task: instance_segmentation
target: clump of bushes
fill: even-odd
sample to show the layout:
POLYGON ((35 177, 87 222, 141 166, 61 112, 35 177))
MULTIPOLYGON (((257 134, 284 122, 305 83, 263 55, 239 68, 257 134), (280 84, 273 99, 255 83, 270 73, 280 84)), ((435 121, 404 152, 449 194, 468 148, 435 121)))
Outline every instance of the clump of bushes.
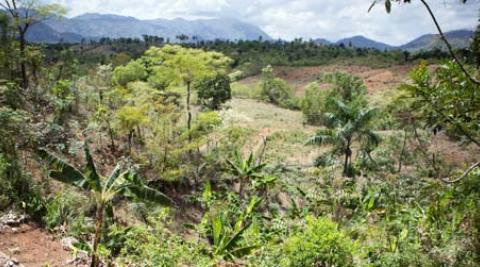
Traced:
POLYGON ((299 104, 300 101, 294 96, 294 89, 291 87, 283 80, 274 76, 273 69, 270 65, 262 70, 262 76, 260 84, 261 91, 261 95, 262 99, 271 103, 279 106, 284 108, 293 109, 299 109, 300 105, 299 104))
POLYGON ((304 230, 288 238, 284 244, 284 253, 285 257, 282 261, 281 265, 290 267, 299 266, 342 266, 346 267, 351 266, 355 266, 354 256, 357 255, 358 248, 356 243, 351 239, 343 231, 339 230, 336 223, 327 218, 321 217, 317 218, 307 217, 307 222, 304 230))

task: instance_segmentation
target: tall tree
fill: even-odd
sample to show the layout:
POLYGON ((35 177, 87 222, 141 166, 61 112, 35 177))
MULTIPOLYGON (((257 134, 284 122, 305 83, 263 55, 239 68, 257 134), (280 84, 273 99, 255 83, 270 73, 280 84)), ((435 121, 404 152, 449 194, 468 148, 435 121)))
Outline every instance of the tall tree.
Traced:
POLYGON ((38 0, 2 0, 0 3, 0 7, 10 14, 13 24, 13 25, 17 32, 19 42, 20 56, 21 57, 19 61, 21 72, 21 78, 22 82, 21 84, 24 89, 28 88, 29 84, 27 70, 27 52, 26 54, 27 44, 26 35, 31 26, 55 15, 62 15, 65 13, 65 9, 61 5, 55 4, 43 4, 38 0))
MULTIPOLYGON (((171 85, 185 84, 187 88, 186 104, 187 110, 187 127, 190 132, 192 128, 191 95, 191 91, 192 83, 198 79, 208 76, 212 76, 218 73, 225 73, 226 69, 231 63, 231 59, 220 53, 214 52, 206 52, 200 49, 185 48, 178 46, 167 45, 161 48, 153 47, 145 52, 144 60, 151 66, 150 72, 152 77, 149 78, 150 81, 161 79, 171 85)), ((188 137, 191 141, 191 136, 188 137)))

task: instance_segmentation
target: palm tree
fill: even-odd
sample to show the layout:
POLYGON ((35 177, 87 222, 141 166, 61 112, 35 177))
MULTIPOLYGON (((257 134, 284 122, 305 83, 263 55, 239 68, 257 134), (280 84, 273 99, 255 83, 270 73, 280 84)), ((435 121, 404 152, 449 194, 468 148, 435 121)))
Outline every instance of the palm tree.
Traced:
POLYGON ((93 241, 91 267, 99 267, 99 259, 97 252, 101 237, 101 229, 103 228, 105 212, 113 216, 112 202, 115 197, 122 196, 131 199, 139 199, 169 205, 173 204, 172 200, 162 193, 144 184, 139 178, 134 170, 130 169, 122 171, 121 163, 117 165, 108 177, 101 177, 98 173, 87 145, 85 143, 84 148, 86 163, 83 172, 59 158, 44 149, 38 151, 39 156, 47 162, 50 169, 49 173, 49 177, 64 183, 72 185, 92 193, 96 203, 95 230, 93 241))
POLYGON ((245 183, 249 180, 259 178, 263 176, 262 171, 265 168, 266 164, 257 163, 254 158, 252 151, 248 158, 244 160, 237 150, 235 153, 235 159, 232 161, 228 160, 226 161, 227 165, 227 169, 232 175, 236 176, 239 181, 240 185, 239 192, 240 199, 243 199, 243 192, 245 183))
POLYGON ((336 98, 332 102, 333 111, 329 113, 325 113, 325 124, 327 128, 320 129, 314 136, 307 141, 307 145, 333 145, 333 149, 329 152, 333 155, 344 155, 343 176, 352 176, 351 168, 352 154, 352 145, 355 141, 360 143, 360 150, 369 154, 380 142, 380 137, 371 130, 371 123, 377 110, 370 108, 366 108, 353 101, 347 105, 336 98))

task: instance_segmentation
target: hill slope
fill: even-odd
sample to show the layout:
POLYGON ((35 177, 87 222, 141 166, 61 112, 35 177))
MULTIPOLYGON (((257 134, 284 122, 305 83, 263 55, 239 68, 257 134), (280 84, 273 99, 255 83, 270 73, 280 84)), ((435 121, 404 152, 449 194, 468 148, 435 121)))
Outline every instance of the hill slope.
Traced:
POLYGON ((393 47, 387 44, 375 41, 367 38, 363 36, 353 36, 353 37, 342 39, 337 42, 338 45, 342 44, 349 47, 350 43, 353 47, 364 48, 373 48, 381 50, 390 49, 394 48, 393 47))
MULTIPOLYGON (((398 47, 405 50, 417 51, 422 50, 431 50, 437 48, 444 50, 446 49, 445 45, 441 38, 439 34, 426 34, 406 44, 398 47)), ((473 36, 475 32, 468 30, 458 30, 445 33, 446 37, 454 48, 464 48, 469 46, 470 40, 473 36)))

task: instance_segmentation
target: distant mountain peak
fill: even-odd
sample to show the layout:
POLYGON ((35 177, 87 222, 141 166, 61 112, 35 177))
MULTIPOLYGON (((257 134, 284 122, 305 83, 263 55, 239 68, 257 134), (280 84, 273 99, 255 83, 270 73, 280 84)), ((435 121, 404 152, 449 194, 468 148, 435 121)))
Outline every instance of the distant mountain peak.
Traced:
POLYGON ((373 48, 381 50, 390 49, 394 48, 393 47, 387 44, 370 39, 361 35, 357 35, 352 37, 342 39, 336 42, 336 44, 342 44, 346 46, 350 45, 350 43, 353 47, 364 48, 373 48))

